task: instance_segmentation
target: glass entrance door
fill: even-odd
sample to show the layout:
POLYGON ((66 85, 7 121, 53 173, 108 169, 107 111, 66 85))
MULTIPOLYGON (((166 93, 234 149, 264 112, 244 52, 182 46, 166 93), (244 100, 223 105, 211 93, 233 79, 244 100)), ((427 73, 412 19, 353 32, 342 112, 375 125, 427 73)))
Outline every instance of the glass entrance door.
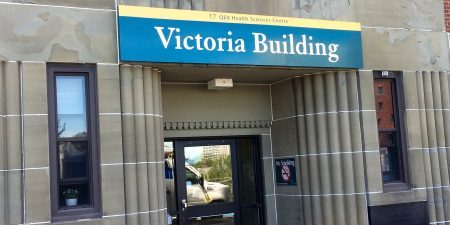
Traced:
POLYGON ((244 142, 242 139, 228 139, 184 140, 178 140, 165 142, 166 168, 166 182, 169 217, 169 224, 192 225, 262 225, 262 204, 259 185, 259 174, 257 174, 258 166, 255 167, 255 157, 254 153, 256 148, 253 139, 244 142), (241 144, 244 149, 238 149, 241 144))
POLYGON ((235 196, 238 192, 237 187, 236 150, 235 141, 230 138, 225 140, 214 140, 186 141, 178 142, 177 149, 180 154, 176 154, 177 168, 177 182, 181 213, 180 218, 185 224, 196 225, 235 225, 235 222, 239 205, 235 196))

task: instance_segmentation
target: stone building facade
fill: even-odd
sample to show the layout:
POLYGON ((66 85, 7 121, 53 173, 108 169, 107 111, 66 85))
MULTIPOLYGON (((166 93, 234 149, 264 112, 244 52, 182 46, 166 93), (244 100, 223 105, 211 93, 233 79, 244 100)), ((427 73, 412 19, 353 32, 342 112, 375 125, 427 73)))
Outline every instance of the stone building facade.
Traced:
MULTIPOLYGON (((261 153, 253 160, 260 161, 262 182, 257 188, 263 191, 263 215, 260 224, 275 225, 355 225, 374 224, 376 206, 393 206, 401 204, 423 203, 426 209, 416 213, 427 215, 429 224, 450 224, 450 178, 449 174, 450 146, 450 111, 448 21, 448 1, 424 0, 377 1, 373 0, 281 0, 277 1, 263 0, 116 0, 79 1, 29 0, 0 0, 0 224, 10 225, 29 224, 55 224, 65 220, 65 224, 94 225, 125 225, 167 224, 167 204, 164 174, 164 141, 205 138, 240 137, 255 137, 261 153), (362 26, 363 68, 346 70, 306 68, 142 63, 121 62, 118 57, 117 6, 124 5, 142 6, 359 22, 362 26), (56 144, 66 140, 52 139, 55 103, 51 96, 51 69, 60 65, 64 67, 89 66, 94 72, 96 86, 92 102, 95 120, 90 121, 96 134, 87 141, 96 145, 91 161, 97 157, 98 174, 96 182, 99 188, 94 213, 60 219, 53 186, 56 151, 56 144), (397 78, 396 114, 402 122, 397 124, 401 175, 397 182, 385 182, 379 135, 381 131, 377 127, 376 79, 377 75, 397 78), (274 160, 287 157, 296 159, 297 186, 281 186, 276 183, 274 160), (207 81, 220 77, 233 78, 234 88, 224 91, 211 91, 206 88, 207 81)), ((237 220, 235 224, 248 224, 237 220)))

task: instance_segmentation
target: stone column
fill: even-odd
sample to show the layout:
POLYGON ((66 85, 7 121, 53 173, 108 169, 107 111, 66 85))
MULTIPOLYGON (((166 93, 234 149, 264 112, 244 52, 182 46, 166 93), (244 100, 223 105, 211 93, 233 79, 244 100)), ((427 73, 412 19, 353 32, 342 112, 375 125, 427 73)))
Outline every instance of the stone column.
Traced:
POLYGON ((164 177, 164 166, 161 101, 161 79, 160 71, 150 67, 146 67, 135 65, 121 65, 121 75, 122 116, 123 126, 123 140, 125 183, 126 219, 127 224, 146 225, 144 224, 159 225, 166 224, 166 207, 164 177))

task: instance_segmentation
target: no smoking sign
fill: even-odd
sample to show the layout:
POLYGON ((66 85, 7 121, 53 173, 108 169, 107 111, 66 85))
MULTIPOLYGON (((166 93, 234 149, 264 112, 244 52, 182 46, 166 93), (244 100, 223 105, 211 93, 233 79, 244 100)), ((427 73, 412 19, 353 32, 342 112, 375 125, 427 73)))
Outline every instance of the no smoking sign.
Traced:
POLYGON ((295 158, 285 158, 283 159, 275 159, 275 167, 276 173, 277 185, 297 185, 296 180, 296 167, 295 158))

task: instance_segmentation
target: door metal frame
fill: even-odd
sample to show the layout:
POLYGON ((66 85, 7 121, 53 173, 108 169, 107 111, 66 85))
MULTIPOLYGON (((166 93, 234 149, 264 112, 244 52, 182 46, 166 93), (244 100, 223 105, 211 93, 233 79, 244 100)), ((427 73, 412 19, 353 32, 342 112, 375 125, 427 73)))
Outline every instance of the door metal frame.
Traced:
POLYGON ((231 136, 207 137, 166 138, 164 141, 172 141, 174 145, 175 165, 175 172, 174 177, 176 186, 175 189, 178 220, 180 225, 188 225, 188 219, 194 217, 220 215, 225 213, 234 213, 235 225, 241 225, 241 212, 246 208, 260 208, 259 213, 260 225, 266 225, 265 200, 265 194, 262 156, 261 139, 259 135, 252 135, 250 136, 231 136), (189 206, 185 210, 182 201, 182 196, 187 196, 184 151, 179 155, 180 149, 184 149, 184 147, 214 145, 220 144, 230 144, 231 162, 233 181, 233 203, 216 203, 213 205, 189 206), (240 201, 242 197, 239 191, 241 187, 239 181, 239 167, 240 161, 238 152, 240 148, 238 141, 241 138, 248 138, 253 140, 253 155, 255 160, 254 164, 257 194, 259 202, 255 204, 246 205, 242 205, 240 201))

